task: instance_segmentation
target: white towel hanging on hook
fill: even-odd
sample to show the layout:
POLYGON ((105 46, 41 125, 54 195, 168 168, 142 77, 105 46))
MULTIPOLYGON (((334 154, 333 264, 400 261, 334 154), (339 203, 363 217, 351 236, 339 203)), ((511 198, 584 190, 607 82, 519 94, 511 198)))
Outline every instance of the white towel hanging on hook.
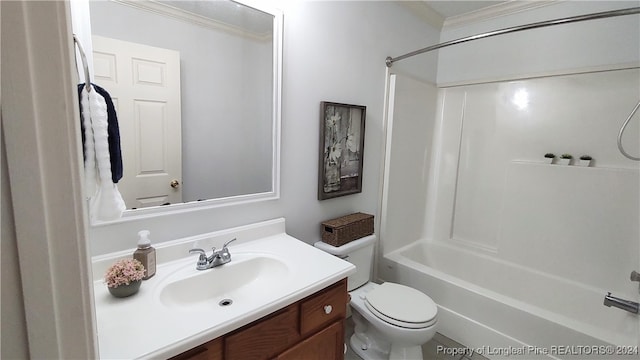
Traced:
POLYGON ((107 105, 103 96, 93 89, 90 80, 90 75, 85 54, 77 38, 74 33, 73 38, 78 48, 83 66, 85 81, 85 85, 80 94, 81 110, 81 116, 84 130, 85 178, 85 187, 86 195, 89 200, 90 215, 93 220, 107 221, 119 219, 126 208, 125 204, 120 193, 112 179, 110 154, 109 149, 108 118, 107 105))
POLYGON ((117 187, 112 180, 111 165, 108 140, 108 118, 106 102, 102 96, 89 85, 81 92, 82 118, 85 134, 85 180, 87 195, 90 200, 89 204, 91 217, 95 220, 106 221, 119 219, 126 208, 125 204, 117 187))

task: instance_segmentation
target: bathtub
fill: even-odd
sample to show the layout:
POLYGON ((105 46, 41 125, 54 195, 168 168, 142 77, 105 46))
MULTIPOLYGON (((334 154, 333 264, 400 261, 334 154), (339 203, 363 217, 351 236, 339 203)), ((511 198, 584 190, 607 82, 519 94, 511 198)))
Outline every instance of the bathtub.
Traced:
POLYGON ((638 359, 638 316, 619 310, 602 306, 605 291, 501 260, 491 256, 453 244, 420 240, 385 255, 380 259, 379 280, 397 282, 414 287, 429 295, 439 306, 439 332, 444 335, 466 346, 465 351, 476 351, 491 359, 511 358, 526 359, 598 359, 605 358, 638 359))

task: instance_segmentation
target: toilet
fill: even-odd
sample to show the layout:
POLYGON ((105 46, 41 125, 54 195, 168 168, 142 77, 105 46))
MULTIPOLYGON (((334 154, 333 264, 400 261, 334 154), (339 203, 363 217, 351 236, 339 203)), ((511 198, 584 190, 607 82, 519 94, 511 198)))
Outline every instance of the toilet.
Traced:
POLYGON ((314 246, 324 251, 350 262, 356 266, 356 273, 348 277, 348 290, 351 297, 350 305, 355 328, 349 342, 353 351, 363 359, 423 359, 421 346, 434 336, 437 326, 437 306, 431 298, 416 289, 403 285, 389 282, 378 284, 369 281, 372 268, 375 235, 370 235, 338 247, 322 242, 316 242, 314 246))

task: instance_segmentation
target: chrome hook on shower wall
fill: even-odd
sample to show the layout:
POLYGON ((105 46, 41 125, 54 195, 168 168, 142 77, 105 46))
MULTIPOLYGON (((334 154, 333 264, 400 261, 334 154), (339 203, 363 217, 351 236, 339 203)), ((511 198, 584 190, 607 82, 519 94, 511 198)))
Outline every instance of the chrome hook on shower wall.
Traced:
POLYGON ((617 139, 617 145, 619 150, 622 154, 623 155, 628 158, 635 161, 640 161, 640 157, 635 157, 629 154, 625 151, 623 146, 622 143, 622 136, 624 132, 626 127, 631 119, 640 107, 640 101, 638 101, 638 102, 630 114, 624 122, 619 132, 617 139))

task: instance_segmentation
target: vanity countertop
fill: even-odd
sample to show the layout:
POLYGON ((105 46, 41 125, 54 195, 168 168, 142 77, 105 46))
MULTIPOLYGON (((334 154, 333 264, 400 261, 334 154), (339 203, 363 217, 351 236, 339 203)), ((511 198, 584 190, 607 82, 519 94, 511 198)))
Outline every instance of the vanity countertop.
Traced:
MULTIPOLYGON (((194 241, 178 241, 160 248, 156 276, 143 282, 139 292, 129 298, 116 298, 110 295, 102 279, 94 279, 94 289, 100 359, 111 359, 168 358, 225 334, 308 296, 354 273, 356 268, 351 264, 290 236, 284 232, 284 218, 242 228, 238 228, 238 232, 224 231, 224 238, 238 237, 238 241, 229 246, 233 261, 220 267, 199 271, 195 269, 197 255, 188 255, 168 261, 162 261, 169 248, 202 247, 194 241), (185 279, 206 279, 214 290, 210 299, 202 297, 206 290, 193 288, 193 283, 186 282, 174 284, 185 279), (260 224, 270 227, 266 237, 258 237, 260 224), (232 298, 233 304, 219 307, 219 302, 226 297, 232 298), (234 289, 234 283, 248 284, 243 290, 234 289), (274 276, 263 276, 274 268, 274 276)), ((117 258, 104 257, 94 261, 94 272, 117 258)), ((201 235, 200 240, 208 237, 201 235)))

